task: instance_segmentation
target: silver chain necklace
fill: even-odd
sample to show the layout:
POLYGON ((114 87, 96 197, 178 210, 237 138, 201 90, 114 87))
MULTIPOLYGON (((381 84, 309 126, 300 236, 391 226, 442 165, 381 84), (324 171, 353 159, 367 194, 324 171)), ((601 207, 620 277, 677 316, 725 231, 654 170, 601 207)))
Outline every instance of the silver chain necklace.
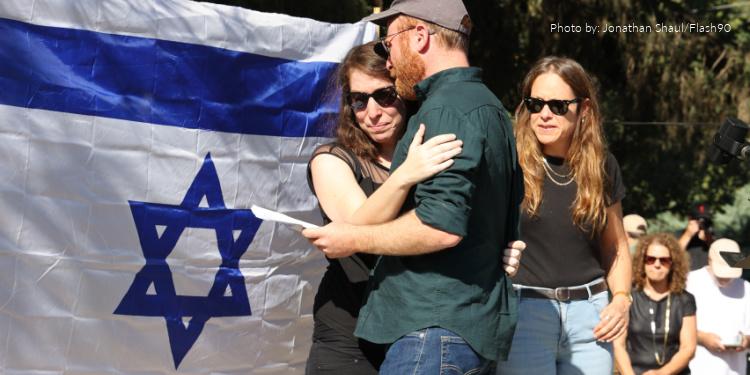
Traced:
POLYGON ((575 174, 571 175, 572 174, 563 175, 556 173, 549 165, 546 159, 547 158, 543 158, 543 166, 546 173, 552 182, 559 186, 566 186, 572 183, 575 179, 575 174), (569 181, 562 183, 555 180, 552 176, 553 174, 559 177, 569 179, 569 181))

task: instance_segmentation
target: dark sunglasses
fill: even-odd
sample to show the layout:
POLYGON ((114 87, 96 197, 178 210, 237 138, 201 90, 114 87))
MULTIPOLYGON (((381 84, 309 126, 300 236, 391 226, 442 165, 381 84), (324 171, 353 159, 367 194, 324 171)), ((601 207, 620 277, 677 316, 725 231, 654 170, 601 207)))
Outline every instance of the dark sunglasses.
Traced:
POLYGON ((577 98, 573 100, 552 100, 546 101, 541 99, 528 97, 523 99, 526 107, 531 113, 538 113, 542 111, 545 105, 548 105, 551 112, 556 115, 564 115, 568 112, 568 108, 569 104, 574 103, 579 103, 580 99, 577 98))
POLYGON ((671 257, 658 257, 648 256, 648 254, 645 258, 646 264, 651 265, 653 265, 658 259, 662 266, 669 267, 671 264, 671 257))
POLYGON ((353 110, 358 111, 366 108, 370 97, 374 99, 377 104, 384 107, 392 105, 398 97, 398 94, 395 86, 390 86, 376 90, 370 94, 362 92, 350 92, 345 95, 346 102, 353 110))

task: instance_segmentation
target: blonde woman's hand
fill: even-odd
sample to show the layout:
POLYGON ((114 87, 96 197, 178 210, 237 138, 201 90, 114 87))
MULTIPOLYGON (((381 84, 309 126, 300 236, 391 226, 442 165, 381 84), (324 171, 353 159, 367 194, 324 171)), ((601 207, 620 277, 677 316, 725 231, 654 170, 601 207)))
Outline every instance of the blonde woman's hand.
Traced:
POLYGON ((422 143, 425 132, 425 124, 420 124, 419 128, 411 142, 406 160, 395 171, 390 178, 400 178, 404 186, 411 186, 424 180, 448 168, 454 163, 453 158, 459 154, 462 150, 462 140, 456 140, 455 134, 446 134, 438 135, 422 143))
POLYGON ((623 333, 627 332, 629 321, 629 313, 630 303, 626 296, 618 295, 613 298, 612 302, 605 307, 603 311, 599 314, 602 319, 598 325, 594 329, 594 335, 597 340, 602 341, 611 342, 620 337, 623 333))

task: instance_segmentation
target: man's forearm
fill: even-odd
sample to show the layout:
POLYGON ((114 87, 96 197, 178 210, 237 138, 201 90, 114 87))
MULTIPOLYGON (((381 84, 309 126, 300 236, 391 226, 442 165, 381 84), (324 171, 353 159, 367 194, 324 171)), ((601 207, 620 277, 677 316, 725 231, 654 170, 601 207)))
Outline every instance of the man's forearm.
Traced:
POLYGON ((437 251, 457 245, 461 241, 462 236, 446 232, 432 227, 422 222, 413 209, 397 219, 387 223, 379 225, 357 227, 356 242, 354 246, 356 251, 370 254, 400 256, 425 254, 437 251))
POLYGON ((706 346, 707 337, 707 333, 699 330, 697 332, 697 344, 705 347, 706 346))

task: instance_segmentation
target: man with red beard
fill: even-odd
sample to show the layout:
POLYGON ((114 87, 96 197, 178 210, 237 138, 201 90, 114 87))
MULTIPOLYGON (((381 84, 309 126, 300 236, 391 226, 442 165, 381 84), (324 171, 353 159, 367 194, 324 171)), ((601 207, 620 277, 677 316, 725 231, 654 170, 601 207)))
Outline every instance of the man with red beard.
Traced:
POLYGON ((392 172, 405 160, 409 145, 420 124, 426 124, 425 140, 439 134, 452 133, 463 141, 463 151, 455 158, 452 166, 413 188, 400 217, 391 222, 372 226, 354 226, 334 222, 324 227, 304 230, 302 234, 330 258, 343 257, 359 252, 383 255, 372 272, 355 335, 372 342, 391 344, 380 374, 439 373, 441 368, 453 368, 459 373, 491 373, 499 360, 507 359, 517 317, 517 297, 503 268, 503 248, 519 236, 520 203, 523 197, 523 176, 517 160, 513 130, 504 107, 482 82, 480 69, 469 67, 467 53, 472 23, 461 0, 395 0, 389 10, 364 18, 389 29, 381 44, 384 53, 389 54, 387 65, 396 81, 397 90, 402 97, 420 101, 420 109, 410 120, 405 134, 396 149, 391 168, 392 172))

